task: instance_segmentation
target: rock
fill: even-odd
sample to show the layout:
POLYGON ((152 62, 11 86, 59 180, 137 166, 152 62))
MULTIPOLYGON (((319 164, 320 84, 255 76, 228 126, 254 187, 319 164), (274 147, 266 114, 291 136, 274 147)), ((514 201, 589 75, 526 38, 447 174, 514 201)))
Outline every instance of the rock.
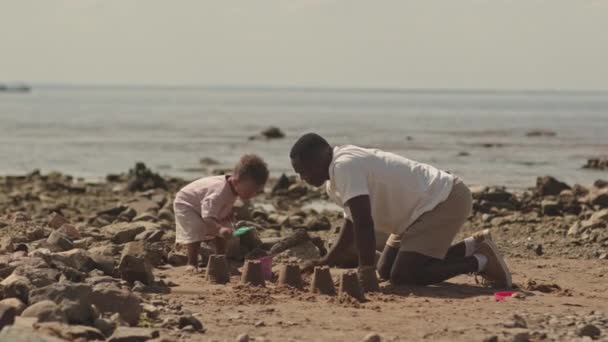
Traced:
MULTIPOLYGON (((27 278, 33 287, 43 287, 55 283, 59 280, 61 273, 59 269, 53 268, 49 268, 46 263, 42 264, 24 264, 19 266, 14 270, 13 274, 27 278)), ((40 260, 42 262, 44 261, 40 260)))
POLYGON ((298 262, 309 260, 319 259, 321 257, 320 252, 316 245, 311 241, 309 240, 302 243, 292 247, 278 255, 277 259, 285 259, 296 258, 298 262))
POLYGON ((307 219, 305 223, 306 229, 310 231, 315 231, 330 230, 331 228, 331 223, 327 217, 325 216, 312 216, 307 219))
POLYGON ((160 265, 163 265, 167 263, 169 250, 171 247, 167 243, 163 242, 153 242, 149 240, 145 242, 145 254, 146 258, 154 268, 160 265))
POLYGON ((530 334, 527 332, 522 332, 515 334, 513 337, 513 342, 529 342, 530 340, 530 334))
POLYGON ((53 247, 57 250, 67 251, 73 248, 73 244, 72 242, 68 237, 68 236, 58 231, 53 231, 49 236, 46 242, 49 246, 53 247))
POLYGON ((159 205, 157 202, 144 198, 125 204, 129 207, 128 208, 133 210, 135 215, 133 217, 147 213, 151 213, 156 214, 159 209, 159 205))
POLYGON ((272 247, 270 250, 270 254, 278 254, 288 249, 311 239, 305 229, 298 229, 291 235, 283 239, 272 247))
POLYGON ((594 187, 597 187, 595 188, 600 189, 608 187, 608 181, 600 179, 599 179, 594 182, 594 187))
POLYGON ((249 335, 245 334, 241 334, 237 336, 236 341, 239 342, 249 342, 250 340, 250 339, 249 335))
POLYGON ((12 237, 8 236, 5 236, 0 239, 0 254, 9 254, 14 252, 14 242, 12 237))
POLYGON ((21 315, 21 313, 25 310, 26 306, 22 301, 17 298, 8 298, 0 301, 0 306, 4 305, 7 306, 13 307, 15 310, 17 315, 21 315))
POLYGON ((272 189, 272 194, 277 194, 278 192, 285 191, 293 184, 295 183, 295 179, 293 178, 288 177, 283 173, 279 178, 275 184, 272 189))
POLYGON ((134 222, 130 223, 124 222, 112 224, 102 227, 101 230, 106 234, 111 235, 111 241, 116 244, 124 244, 129 242, 134 241, 135 237, 139 234, 146 230, 145 222, 134 222))
POLYGON ((580 222, 576 221, 570 227, 567 232, 567 236, 569 236, 573 237, 579 235, 581 232, 581 226, 580 222))
POLYGON ((112 336, 108 340, 108 342, 142 342, 150 340, 159 337, 159 332, 156 330, 144 328, 124 327, 117 327, 112 336))
POLYGON ((137 241, 145 241, 149 243, 157 242, 161 241, 162 238, 165 232, 159 229, 148 229, 141 233, 136 236, 135 236, 134 240, 137 241))
POLYGON ((90 256, 93 261, 95 264, 95 268, 99 269, 100 270, 106 275, 110 276, 114 275, 114 271, 116 267, 117 263, 114 259, 114 258, 100 254, 91 254, 90 256))
POLYGON ((118 313, 121 319, 131 325, 136 325, 138 322, 143 309, 142 308, 140 299, 135 295, 125 290, 120 289, 110 284, 104 283, 94 286, 91 297, 91 301, 100 312, 105 313, 118 313))
POLYGON ((582 167, 587 169, 604 170, 608 170, 608 158, 592 158, 587 160, 587 163, 582 167))
POLYGON ((505 329, 506 328, 527 328, 527 323, 524 318, 519 315, 515 314, 512 317, 512 319, 504 324, 505 329))
POLYGON ((43 300, 26 308, 21 315, 23 317, 29 317, 36 318, 40 322, 67 322, 67 318, 64 313, 59 306, 54 301, 48 300, 43 300))
POLYGON ((0 333, 0 341, 5 342, 64 342, 66 340, 55 337, 42 334, 34 331, 33 329, 19 326, 11 326, 1 330, 0 333))
POLYGON ((121 257, 118 267, 121 278, 131 283, 136 281, 140 281, 145 284, 151 284, 154 280, 154 276, 152 272, 152 266, 146 257, 145 247, 142 241, 135 242, 130 242, 125 245, 121 257))
POLYGON ((17 298, 26 304, 29 300, 29 296, 30 288, 33 286, 27 277, 17 275, 13 273, 11 275, 0 282, 1 297, 6 298, 17 298))
POLYGON ((160 313, 159 309, 155 306, 150 304, 144 304, 142 307, 143 310, 147 317, 151 319, 156 319, 159 317, 160 313))
POLYGON ((560 194, 563 190, 567 190, 571 189, 566 183, 561 182, 550 176, 545 176, 543 177, 538 177, 536 184, 536 193, 540 196, 556 196, 560 194))
POLYGON ((34 325, 34 329, 46 335, 49 335, 57 337, 70 341, 78 341, 105 340, 105 336, 96 328, 82 325, 69 325, 57 322, 45 322, 43 323, 38 323, 34 325))
POLYGON ((91 298, 92 290, 89 285, 65 282, 53 284, 42 288, 32 290, 30 294, 30 303, 36 303, 45 300, 51 300, 60 306, 70 324, 90 324, 94 321, 93 312, 91 305, 91 298))
POLYGON ((261 320, 259 321, 258 321, 253 325, 256 327, 263 327, 265 326, 265 322, 261 320))
POLYGON ((484 338, 483 342, 498 342, 499 340, 498 341, 498 336, 494 335, 492 336, 491 336, 484 338))
POLYGON ((299 183, 292 184, 288 189, 287 192, 288 197, 293 198, 291 199, 296 199, 300 198, 304 196, 308 193, 309 189, 304 183, 299 182, 299 183))
POLYGON ((67 219, 60 214, 56 212, 54 212, 51 216, 48 223, 48 226, 54 229, 58 229, 59 228, 63 225, 70 222, 67 219))
POLYGON ((186 255, 177 253, 175 252, 170 252, 168 256, 168 263, 176 267, 183 266, 187 264, 188 259, 186 255))
POLYGON ((141 221, 150 222, 154 222, 158 221, 159 218, 155 215, 153 213, 147 212, 133 218, 132 221, 134 222, 141 221))
POLYGON ((596 326, 592 324, 587 324, 577 330, 577 335, 580 337, 590 337, 593 339, 599 338, 601 334, 601 330, 596 326))
POLYGON ((116 328, 114 324, 107 320, 102 318, 96 318, 93 324, 103 335, 107 337, 111 336, 116 328))
POLYGON ((161 209, 158 213, 158 217, 161 221, 162 220, 170 222, 174 222, 175 220, 174 214, 171 210, 165 209, 161 209))
POLYGON ((370 333, 363 338, 362 342, 381 342, 382 339, 381 338, 378 334, 372 333, 370 333))
POLYGON ((81 249, 73 249, 68 251, 58 253, 54 253, 50 255, 50 259, 54 264, 58 264, 70 267, 77 270, 81 272, 87 273, 96 268, 96 264, 93 259, 89 256, 87 252, 81 249))
POLYGON ((15 321, 15 317, 17 314, 16 309, 12 306, 7 305, 3 304, 0 304, 0 330, 2 329, 6 326, 12 325, 15 321))
POLYGON ((589 219, 590 222, 595 225, 600 224, 608 223, 608 209, 602 209, 592 214, 592 215, 589 219))
POLYGON ((605 188, 600 190, 592 192, 588 195, 588 201, 591 205, 598 206, 601 208, 608 208, 608 188, 605 188))
POLYGON ((70 239, 75 240, 80 239, 81 237, 80 231, 73 225, 69 224, 65 223, 67 224, 64 224, 59 228, 56 230, 65 235, 70 239))
POLYGON ((473 198, 480 201, 495 202, 508 202, 514 199, 514 196, 509 192, 507 192, 505 188, 501 187, 472 187, 471 189, 473 198))
POLYGON ((543 200, 541 203, 541 211, 543 215, 550 216, 559 216, 560 214, 561 208, 558 202, 557 201, 549 200, 543 200))
POLYGON ((132 192, 137 191, 142 191, 159 188, 166 189, 167 187, 165 180, 162 177, 148 169, 144 163, 138 162, 133 169, 129 170, 128 181, 127 186, 127 190, 132 192))
POLYGON ((552 137, 557 135, 557 133, 553 131, 545 130, 531 130, 526 133, 526 136, 531 137, 552 137))
POLYGON ((284 138, 285 134, 277 127, 271 126, 264 130, 259 134, 259 137, 258 136, 251 136, 250 135, 249 140, 255 140, 259 138, 260 136, 261 138, 270 139, 277 139, 284 138))
POLYGON ((538 256, 542 256, 544 253, 543 249, 543 245, 542 244, 538 244, 535 248, 535 254, 538 256))
POLYGON ((182 316, 179 318, 178 325, 180 329, 181 329, 187 326, 191 326, 193 327, 195 331, 203 331, 203 324, 196 318, 190 315, 186 315, 188 316, 182 316))

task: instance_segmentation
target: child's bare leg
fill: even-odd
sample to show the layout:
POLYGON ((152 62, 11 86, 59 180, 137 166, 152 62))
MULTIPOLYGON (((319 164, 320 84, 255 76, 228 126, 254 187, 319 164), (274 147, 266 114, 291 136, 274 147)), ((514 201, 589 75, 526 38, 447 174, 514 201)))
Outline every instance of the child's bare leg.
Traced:
POLYGON ((216 237, 214 240, 214 242, 216 249, 216 253, 219 254, 226 254, 226 247, 227 243, 225 239, 220 237, 216 237))
POLYGON ((195 269, 198 268, 198 259, 200 252, 200 242, 196 242, 192 243, 186 244, 186 250, 188 261, 188 265, 194 267, 195 269))

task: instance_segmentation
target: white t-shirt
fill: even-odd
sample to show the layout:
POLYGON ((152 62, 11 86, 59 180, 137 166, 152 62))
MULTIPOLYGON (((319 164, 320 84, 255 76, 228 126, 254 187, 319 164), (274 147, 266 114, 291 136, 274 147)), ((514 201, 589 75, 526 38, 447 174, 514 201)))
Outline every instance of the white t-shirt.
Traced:
POLYGON ((352 216, 346 204, 352 198, 363 195, 369 195, 375 228, 386 233, 401 234, 424 213, 430 211, 440 203, 446 200, 452 189, 455 177, 430 165, 416 162, 395 154, 375 149, 367 149, 350 145, 333 147, 333 159, 329 167, 330 180, 326 184, 327 193, 334 202, 345 209, 345 217, 352 220, 352 216))

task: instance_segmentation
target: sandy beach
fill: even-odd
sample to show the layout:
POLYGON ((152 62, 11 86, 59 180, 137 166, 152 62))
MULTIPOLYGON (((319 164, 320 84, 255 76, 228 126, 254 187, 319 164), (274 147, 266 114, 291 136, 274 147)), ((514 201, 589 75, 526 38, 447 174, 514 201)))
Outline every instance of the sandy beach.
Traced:
MULTIPOLYGON (((248 239, 229 251, 230 281, 224 285, 210 283, 203 273, 185 273, 185 256, 174 249, 175 231, 171 204, 174 193, 187 182, 183 179, 162 177, 140 164, 124 174, 108 175, 104 182, 88 183, 59 173, 43 174, 36 172, 24 175, 0 177, 0 268, 2 303, 16 309, 0 312, 1 322, 15 322, 0 333, 1 341, 20 341, 14 336, 54 336, 63 340, 156 341, 324 341, 336 340, 367 341, 568 341, 608 338, 608 297, 605 292, 608 251, 608 186, 600 179, 591 187, 567 184, 545 175, 526 190, 511 191, 500 187, 473 187, 474 212, 459 235, 461 239, 480 229, 490 228, 513 273, 514 296, 497 301, 496 290, 479 285, 475 276, 461 276, 440 285, 427 287, 395 287, 383 281, 380 293, 366 293, 363 302, 348 296, 327 296, 310 292, 310 276, 304 276, 302 290, 276 284, 281 264, 301 262, 324 254, 336 237, 341 223, 341 213, 327 201, 325 193, 298 182, 294 176, 271 180, 262 196, 235 208, 239 226, 256 226, 259 239, 248 239), (241 283, 242 260, 267 254, 274 251, 273 275, 262 288, 241 283), (39 309, 40 302, 56 306, 39 309)), ((336 288, 344 268, 330 269, 336 288)), ((203 248, 203 260, 213 251, 203 248)))

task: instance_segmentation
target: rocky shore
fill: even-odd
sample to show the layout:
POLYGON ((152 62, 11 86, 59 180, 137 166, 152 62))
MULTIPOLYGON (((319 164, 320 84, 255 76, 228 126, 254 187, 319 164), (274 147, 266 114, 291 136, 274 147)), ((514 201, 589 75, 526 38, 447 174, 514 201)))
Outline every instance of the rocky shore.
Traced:
MULTIPOLYGON (((127 173, 107 176, 105 183, 91 183, 58 173, 42 174, 36 171, 26 175, 0 177, 0 341, 89 341, 202 340, 206 330, 206 318, 184 309, 186 304, 170 297, 174 289, 182 285, 169 274, 186 263, 185 255, 174 247, 175 234, 172 202, 175 192, 188 182, 182 179, 162 177, 139 163, 127 173)), ((550 257, 603 260, 608 259, 608 181, 597 180, 593 186, 569 185, 549 176, 543 176, 527 191, 513 192, 501 187, 473 187, 474 211, 460 236, 489 227, 508 257, 529 259, 550 257)), ((282 263, 299 262, 324 255, 339 232, 341 213, 328 204, 325 193, 297 181, 295 177, 284 176, 271 180, 265 193, 251 203, 238 203, 235 212, 238 227, 255 226, 258 235, 247 235, 230 246, 228 259, 236 273, 245 260, 273 254, 276 268, 282 263)), ((593 326, 583 332, 593 335, 597 329, 608 334, 606 317, 598 313, 587 318, 571 318, 593 326)), ((558 325, 553 333, 576 334, 583 328, 569 328, 558 325)), ((213 246, 204 246, 202 254, 204 265, 213 251, 213 246)), ((519 288, 531 291, 541 291, 528 282, 516 284, 519 288)), ((273 293, 249 297, 272 301, 273 293)), ((558 318, 547 316, 546 321, 558 318)))

